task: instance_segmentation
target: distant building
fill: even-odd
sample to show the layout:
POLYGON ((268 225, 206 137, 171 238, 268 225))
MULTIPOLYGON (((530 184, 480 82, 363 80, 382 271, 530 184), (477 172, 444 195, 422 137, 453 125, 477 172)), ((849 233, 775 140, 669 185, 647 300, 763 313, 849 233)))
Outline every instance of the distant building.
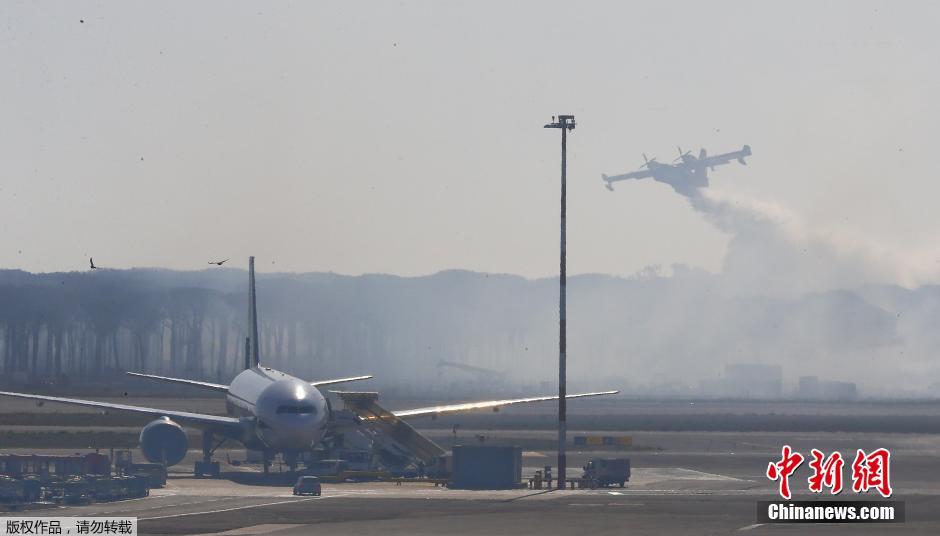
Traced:
POLYGON ((733 398, 766 399, 780 398, 782 393, 782 368, 776 365, 749 363, 726 365, 723 377, 713 381, 704 381, 700 384, 704 395, 711 396, 733 398))
POLYGON ((814 399, 818 399, 820 392, 820 384, 818 376, 802 376, 798 378, 797 398, 814 399))
POLYGON ((820 384, 820 398, 828 400, 850 401, 858 398, 857 387, 854 382, 832 381, 825 381, 820 384))
POLYGON ((777 365, 772 365, 751 363, 725 365, 725 381, 731 392, 737 392, 738 396, 742 396, 746 398, 780 398, 782 391, 782 368, 777 365))
POLYGON ((798 385, 796 394, 798 398, 812 400, 825 400, 848 401, 857 399, 858 395, 856 383, 852 382, 820 380, 817 376, 801 376, 798 381, 798 385))

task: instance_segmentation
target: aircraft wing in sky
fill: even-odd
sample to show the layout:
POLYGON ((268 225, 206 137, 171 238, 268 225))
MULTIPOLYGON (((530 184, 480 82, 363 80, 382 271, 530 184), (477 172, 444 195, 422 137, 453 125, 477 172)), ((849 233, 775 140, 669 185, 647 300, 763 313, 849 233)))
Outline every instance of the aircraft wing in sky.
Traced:
POLYGON ((606 183, 606 187, 611 190, 613 190, 612 185, 613 182, 632 179, 640 179, 652 177, 652 173, 648 170, 637 171, 619 175, 609 176, 605 174, 602 174, 602 178, 606 183))
POLYGON ((751 149, 749 145, 744 145, 741 150, 727 153, 710 156, 703 155, 698 159, 697 164, 706 166, 711 168, 717 165, 722 165, 727 164, 734 160, 736 160, 744 166, 746 163, 744 158, 751 155, 751 149))

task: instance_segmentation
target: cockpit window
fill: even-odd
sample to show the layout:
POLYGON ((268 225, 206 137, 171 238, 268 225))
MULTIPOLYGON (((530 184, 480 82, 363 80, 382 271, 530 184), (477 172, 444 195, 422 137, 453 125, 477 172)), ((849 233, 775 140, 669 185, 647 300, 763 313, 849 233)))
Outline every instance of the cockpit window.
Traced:
POLYGON ((279 414, 316 414, 316 408, 311 405, 302 405, 298 406, 288 405, 282 405, 277 408, 276 413, 279 414))

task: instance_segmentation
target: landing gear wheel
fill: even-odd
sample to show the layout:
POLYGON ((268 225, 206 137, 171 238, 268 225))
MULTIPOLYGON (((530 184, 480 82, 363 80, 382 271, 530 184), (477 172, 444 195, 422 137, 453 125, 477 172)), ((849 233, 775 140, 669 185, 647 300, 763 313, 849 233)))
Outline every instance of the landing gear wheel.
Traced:
POLYGON ((212 455, 214 451, 221 443, 213 447, 213 433, 209 430, 204 430, 202 438, 203 460, 195 462, 194 469, 194 477, 199 478, 206 476, 213 478, 218 478, 220 474, 220 469, 219 462, 212 462, 212 455))

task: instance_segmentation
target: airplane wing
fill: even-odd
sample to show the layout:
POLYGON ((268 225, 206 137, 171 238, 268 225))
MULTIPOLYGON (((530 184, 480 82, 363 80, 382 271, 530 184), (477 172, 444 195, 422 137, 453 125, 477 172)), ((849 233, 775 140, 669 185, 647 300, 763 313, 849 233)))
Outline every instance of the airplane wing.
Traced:
POLYGON ((698 160, 697 164, 710 167, 714 166, 727 164, 734 160, 738 160, 741 164, 745 164, 744 157, 750 156, 752 153, 749 145, 745 145, 742 150, 738 151, 710 156, 705 157, 698 160))
MULTIPOLYGON (((502 407, 508 405, 532 402, 558 400, 558 396, 549 396, 504 400, 478 402, 399 411, 389 411, 377 404, 378 392, 361 392, 329 391, 341 398, 347 409, 355 413, 364 425, 378 432, 374 439, 381 442, 384 446, 404 455, 412 454, 429 465, 435 463, 445 450, 415 429, 404 420, 410 417, 435 416, 450 413, 502 407)), ((601 392, 569 395, 565 398, 577 398, 615 394, 620 391, 601 392)))
POLYGON ((0 395, 41 401, 75 405, 105 410, 121 411, 134 413, 159 418, 165 416, 177 420, 181 423, 200 428, 208 428, 234 426, 239 426, 239 419, 230 417, 159 409, 104 402, 40 395, 0 391, 0 395))
POLYGON ((652 173, 648 170, 642 170, 619 175, 610 176, 606 175, 602 175, 602 179, 609 184, 613 182, 632 179, 640 179, 652 177, 652 173))
POLYGON ((362 376, 359 376, 343 378, 326 380, 322 380, 310 382, 314 387, 318 387, 355 381, 359 381, 373 378, 373 375, 366 375, 362 376))
MULTIPOLYGON (((558 395, 547 396, 502 400, 497 400, 465 403, 395 411, 390 412, 396 417, 401 418, 432 416, 485 409, 491 409, 495 411, 502 407, 511 405, 547 401, 558 400, 558 395)), ((573 399, 618 394, 619 390, 566 395, 566 399, 573 399)))
POLYGON ((229 385, 218 384, 193 380, 168 377, 131 372, 127 372, 125 373, 131 376, 156 380, 166 382, 186 385, 213 390, 225 393, 228 393, 229 385))
MULTIPOLYGON (((127 372, 127 374, 132 376, 185 385, 214 390, 225 393, 230 389, 228 385, 185 379, 138 373, 131 372, 127 372)), ((372 375, 359 376, 325 380, 321 380, 310 382, 313 386, 318 387, 348 382, 364 380, 373 378, 372 375)))

